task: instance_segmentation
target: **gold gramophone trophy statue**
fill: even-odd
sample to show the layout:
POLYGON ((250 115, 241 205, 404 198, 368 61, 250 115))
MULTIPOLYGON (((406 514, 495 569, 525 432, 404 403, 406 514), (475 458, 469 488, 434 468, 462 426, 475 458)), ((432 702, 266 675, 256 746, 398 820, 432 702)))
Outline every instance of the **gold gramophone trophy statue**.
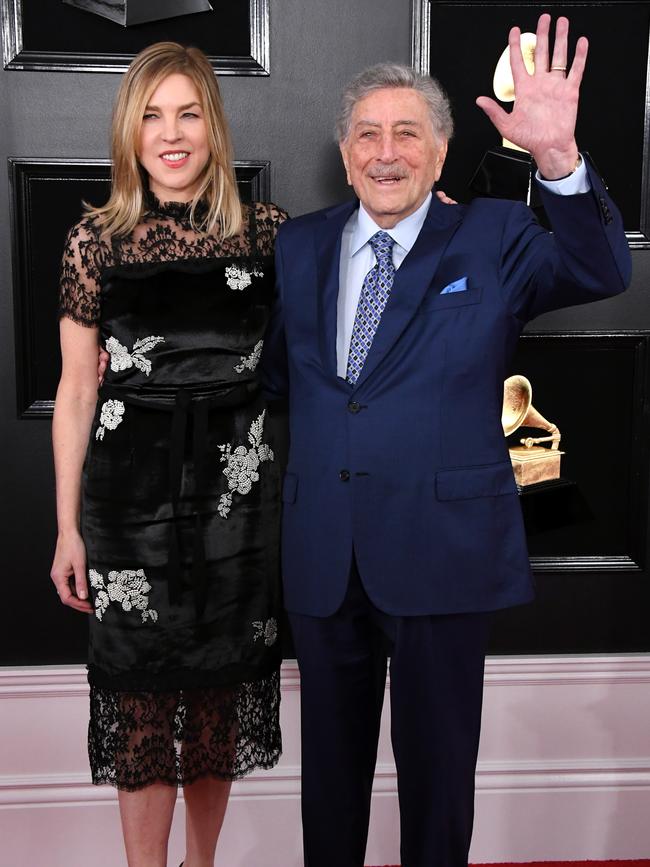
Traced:
MULTIPOLYGON (((521 201, 534 208, 540 207, 541 202, 533 178, 536 169, 531 154, 506 139, 502 139, 502 145, 489 149, 484 155, 469 185, 472 190, 482 196, 513 199, 521 201)), ((515 98, 514 82, 510 62, 510 50, 508 45, 498 59, 493 78, 493 90, 497 99, 502 102, 514 102, 515 98)), ((537 36, 529 31, 521 34, 520 42, 525 68, 530 75, 534 72, 534 55, 537 36)))
POLYGON ((528 379, 520 374, 505 379, 502 415, 502 424, 505 436, 509 436, 522 427, 537 428, 547 432, 546 436, 521 438, 519 446, 510 447, 509 451, 516 483, 519 489, 542 482, 560 479, 560 463, 563 452, 559 450, 561 435, 557 425, 545 419, 532 405, 532 386, 528 379))

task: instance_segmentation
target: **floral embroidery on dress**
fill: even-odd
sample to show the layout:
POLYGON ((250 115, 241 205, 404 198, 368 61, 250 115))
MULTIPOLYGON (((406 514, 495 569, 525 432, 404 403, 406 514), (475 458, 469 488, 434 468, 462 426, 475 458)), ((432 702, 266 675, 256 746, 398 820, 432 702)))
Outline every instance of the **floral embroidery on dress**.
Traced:
POLYGON ((97 440, 104 440, 104 435, 106 430, 115 430, 122 421, 125 409, 124 403, 119 400, 110 399, 103 403, 101 410, 100 419, 100 425, 97 429, 95 436, 97 440))
POLYGON ((249 369, 251 372, 255 370, 260 360, 264 341, 260 339, 248 356, 240 356, 240 363, 234 366, 235 373, 243 373, 245 369, 249 369))
POLYGON ((114 337, 110 337, 106 343, 106 349, 111 357, 111 371, 118 372, 128 369, 134 366, 144 373, 149 376, 152 366, 151 361, 144 357, 144 353, 148 352, 161 342, 164 342, 165 338, 158 336, 150 336, 134 341, 132 353, 114 337))
POLYGON ((252 276, 259 277, 263 276, 263 272, 258 268, 254 268, 251 272, 244 266, 241 267, 234 265, 225 268, 226 281, 230 289, 237 291, 241 291, 248 287, 252 282, 252 276))
MULTIPOLYGON (((128 235, 107 241, 95 219, 86 217, 71 228, 66 240, 62 265, 58 313, 88 327, 99 325, 101 309, 101 293, 100 278, 106 269, 117 264, 124 265, 167 262, 190 259, 211 259, 216 257, 239 258, 255 255, 272 257, 277 229, 287 218, 287 213, 273 204, 255 203, 256 244, 253 250, 250 231, 245 228, 249 220, 250 207, 246 205, 241 232, 225 240, 220 234, 198 232, 192 224, 189 205, 161 203, 149 195, 146 211, 136 229, 128 235)), ((240 272, 237 268, 232 277, 237 278, 240 272)), ((239 287, 236 279, 232 288, 239 287)))
POLYGON ((236 447, 234 452, 230 443, 218 446, 222 454, 220 460, 228 465, 222 470, 228 481, 229 491, 221 495, 217 509, 222 518, 227 518, 232 506, 233 493, 238 493, 244 495, 250 492, 253 483, 259 480, 258 468, 260 463, 274 460, 274 453, 268 444, 262 443, 264 421, 266 409, 251 424, 248 435, 251 448, 241 445, 236 447))
POLYGON ((105 580, 102 574, 93 569, 89 569, 90 584, 97 592, 95 599, 95 615, 100 622, 111 602, 119 603, 124 611, 128 612, 134 609, 140 611, 143 623, 149 619, 154 622, 158 620, 158 612, 148 608, 149 602, 148 595, 152 587, 147 580, 143 569, 134 570, 112 571, 108 572, 108 581, 105 580))
POLYGON ((255 642, 262 637, 266 646, 272 646, 276 641, 278 633, 277 622, 275 618, 269 618, 265 623, 262 621, 255 621, 251 624, 255 628, 255 633, 253 639, 255 642))

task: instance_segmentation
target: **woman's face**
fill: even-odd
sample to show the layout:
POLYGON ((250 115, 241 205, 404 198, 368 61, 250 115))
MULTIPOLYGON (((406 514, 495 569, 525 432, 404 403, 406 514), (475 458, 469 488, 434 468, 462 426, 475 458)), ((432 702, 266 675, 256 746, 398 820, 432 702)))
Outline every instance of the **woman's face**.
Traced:
POLYGON ((210 156, 205 118, 198 92, 192 80, 184 74, 174 73, 163 80, 152 94, 144 111, 137 153, 138 159, 148 175, 150 189, 160 201, 190 201, 199 186, 199 181, 210 156))

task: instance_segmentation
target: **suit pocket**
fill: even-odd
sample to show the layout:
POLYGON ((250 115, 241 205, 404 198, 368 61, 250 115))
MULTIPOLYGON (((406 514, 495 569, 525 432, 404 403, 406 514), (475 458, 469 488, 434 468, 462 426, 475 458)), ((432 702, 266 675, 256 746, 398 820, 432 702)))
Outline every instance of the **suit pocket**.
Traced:
POLYGON ((298 480, 298 475, 291 473, 286 473, 284 477, 282 489, 282 502, 290 504, 295 503, 297 494, 298 480))
POLYGON ((422 311, 431 312, 481 303, 482 287, 470 289, 442 294, 435 294, 433 297, 429 296, 424 300, 421 307, 422 311))
POLYGON ((442 470, 436 473, 435 488, 438 501, 459 500, 486 497, 493 497, 512 494, 516 494, 517 490, 511 462, 507 461, 502 463, 446 470, 442 470))

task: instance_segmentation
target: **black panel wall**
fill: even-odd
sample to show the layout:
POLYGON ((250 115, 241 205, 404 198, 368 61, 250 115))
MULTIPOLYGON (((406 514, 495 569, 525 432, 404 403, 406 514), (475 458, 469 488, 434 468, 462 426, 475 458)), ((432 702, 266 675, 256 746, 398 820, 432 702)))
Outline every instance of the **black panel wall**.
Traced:
MULTIPOLYGON (((552 377, 566 384, 568 359, 582 345, 577 335, 584 334, 590 349, 601 335, 617 359, 616 376, 633 379, 612 411, 591 381, 583 427, 578 426, 593 450, 629 449, 615 458, 627 471, 626 479, 612 486, 612 496, 624 495, 631 533, 619 522, 613 529, 608 571, 598 568, 585 556, 579 568, 553 569, 539 561, 537 604, 499 617, 493 647, 498 652, 617 651, 650 649, 647 624, 650 605, 648 585, 647 445, 637 440, 647 414, 646 334, 650 334, 650 250, 634 250, 634 279, 630 291, 621 298, 545 316, 531 327, 535 335, 573 335, 571 346, 553 354, 551 340, 530 343, 549 353, 552 377), (628 558, 619 568, 612 558, 616 553, 628 558), (634 418, 617 418, 622 405, 634 418)), ((411 0, 322 0, 270 0, 270 75, 222 76, 220 81, 233 131, 238 161, 269 162, 271 198, 295 215, 336 202, 348 193, 331 132, 338 94, 343 83, 361 67, 384 59, 411 62, 411 0)), ((5 215, 0 230, 0 523, 3 570, 0 615, 0 665, 52 664, 83 661, 85 637, 81 616, 60 607, 48 576, 55 538, 54 494, 49 419, 36 412, 20 418, 16 350, 24 351, 24 335, 15 327, 26 304, 53 311, 52 291, 32 284, 29 297, 13 303, 9 172, 0 172, 0 195, 5 215)), ((120 78, 116 73, 0 70, 0 165, 9 160, 106 160, 110 107, 120 78)), ((553 542, 534 542, 542 560, 553 542)), ((604 113, 600 124, 615 139, 604 113)), ((609 491, 600 489, 596 500, 606 500, 609 491)), ((622 86, 618 96, 623 103, 629 96, 622 86)), ((562 387, 562 402, 567 406, 567 388, 562 387)), ((47 380, 47 370, 31 371, 47 380)), ((541 410, 551 415, 548 398, 541 410)), ((625 161, 624 142, 616 142, 625 161)))

